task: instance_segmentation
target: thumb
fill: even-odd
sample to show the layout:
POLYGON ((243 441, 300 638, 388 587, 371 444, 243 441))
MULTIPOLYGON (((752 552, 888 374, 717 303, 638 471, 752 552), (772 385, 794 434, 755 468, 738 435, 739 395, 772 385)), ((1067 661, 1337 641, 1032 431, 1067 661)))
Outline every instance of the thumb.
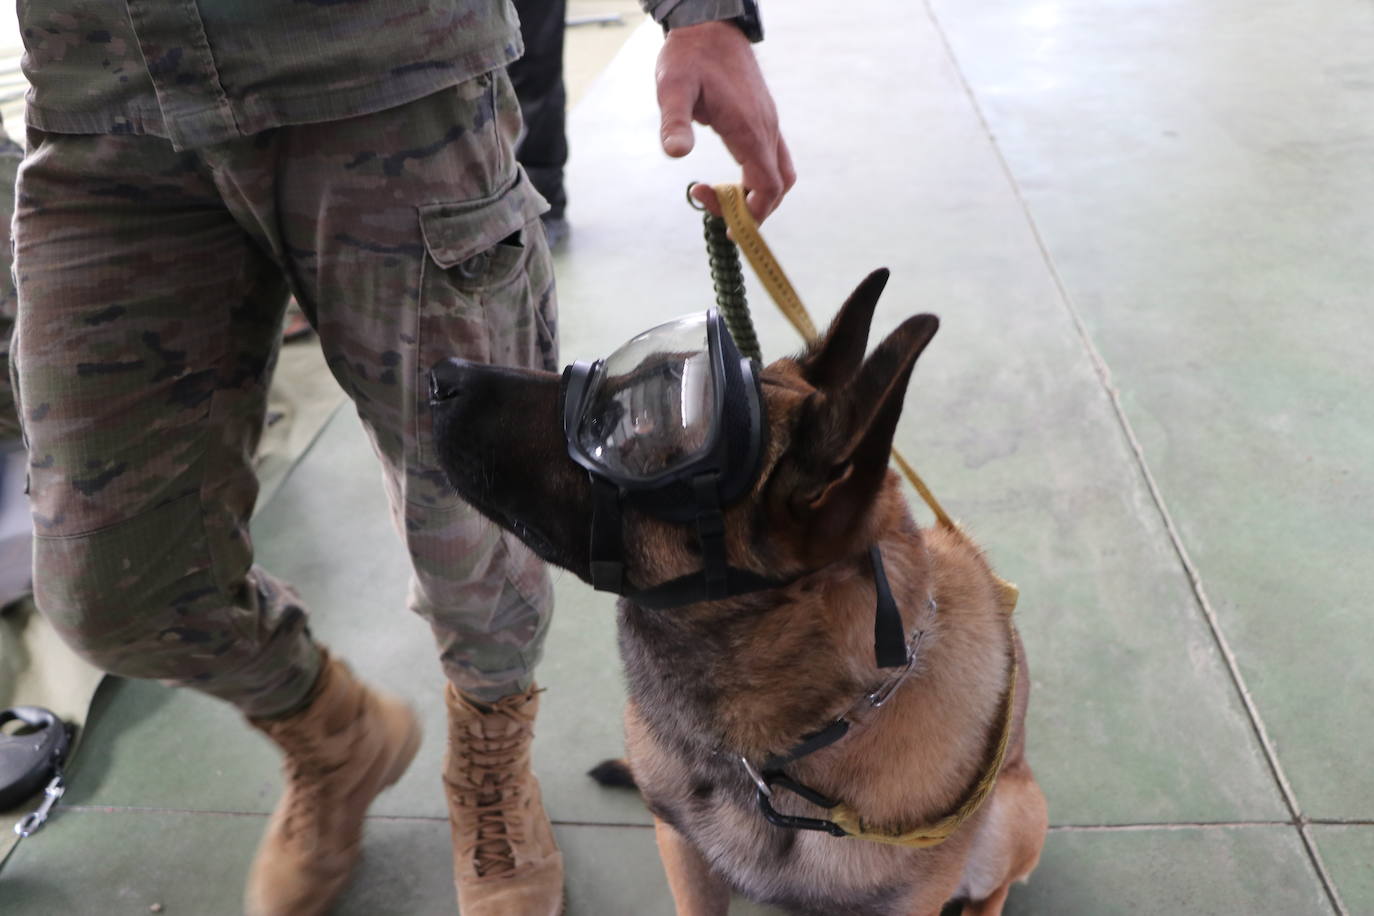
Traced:
POLYGON ((694 146, 694 136, 690 121, 677 119, 670 121, 665 117, 661 132, 662 147, 668 156, 678 158, 685 156, 691 152, 694 146))
POLYGON ((661 114, 661 127, 660 136, 663 149, 668 156, 676 158, 686 156, 694 148, 694 135, 692 127, 692 112, 695 102, 695 94, 683 81, 665 79, 659 82, 658 97, 661 114))

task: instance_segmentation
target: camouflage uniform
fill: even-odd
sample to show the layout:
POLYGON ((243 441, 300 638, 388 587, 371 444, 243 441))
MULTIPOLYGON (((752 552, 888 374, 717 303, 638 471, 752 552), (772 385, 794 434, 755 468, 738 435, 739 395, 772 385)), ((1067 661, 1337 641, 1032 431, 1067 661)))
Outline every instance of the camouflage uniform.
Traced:
MULTIPOLYGON (((503 67, 522 52, 515 16, 507 0, 309 0, 18 0, 29 92, 29 154, 20 171, 15 233, 19 312, 15 357, 35 513, 35 599, 64 637, 106 671, 187 685, 226 699, 253 716, 284 715, 303 699, 321 663, 297 595, 253 564, 247 523, 257 487, 251 468, 286 297, 293 292, 314 325, 333 373, 355 403, 381 460, 395 520, 413 559, 410 606, 431 621, 450 681, 489 701, 527 688, 548 622, 552 595, 545 569, 528 551, 451 494, 434 463, 427 406, 426 370, 444 355, 550 369, 556 366, 556 311, 550 261, 538 217, 545 205, 513 160, 520 115, 503 67)), ((651 14, 674 25, 737 14, 743 0, 645 0, 651 14)))

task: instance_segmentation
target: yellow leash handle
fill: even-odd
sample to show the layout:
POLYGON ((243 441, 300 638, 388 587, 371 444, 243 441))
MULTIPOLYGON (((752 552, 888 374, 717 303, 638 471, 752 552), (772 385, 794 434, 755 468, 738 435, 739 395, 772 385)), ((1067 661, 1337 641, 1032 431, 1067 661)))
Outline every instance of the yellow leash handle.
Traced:
MULTIPOLYGON (((818 336, 816 327, 799 296, 759 232, 757 224, 746 206, 744 189, 740 184, 726 183, 713 186, 725 219, 737 244, 766 289, 784 315, 809 344, 818 336)), ((898 467, 935 516, 940 525, 955 531, 959 529, 912 466, 895 447, 892 456, 898 467)), ((1017 603, 1019 592, 1015 585, 994 575, 1000 603, 1009 614, 1017 603)))

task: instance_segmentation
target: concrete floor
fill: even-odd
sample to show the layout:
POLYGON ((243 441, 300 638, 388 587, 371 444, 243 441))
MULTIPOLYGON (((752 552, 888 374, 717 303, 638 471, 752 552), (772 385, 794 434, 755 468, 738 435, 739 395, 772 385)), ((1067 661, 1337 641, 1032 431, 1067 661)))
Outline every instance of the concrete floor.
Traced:
MULTIPOLYGON (((768 4, 769 39, 761 48, 802 180, 766 231, 810 307, 824 319, 872 266, 894 269, 875 331, 925 309, 944 321, 914 380, 898 443, 1024 595, 1018 612, 1034 679, 1029 755, 1049 798, 1053 828, 1039 871, 1009 902, 1010 914, 1310 914, 1374 912, 1374 737, 1369 727, 1373 643, 1366 598, 1374 589, 1374 375, 1369 290, 1374 287, 1374 7, 1352 0, 1194 0, 907 2, 876 0, 838 16, 821 0, 768 4)), ((224 708, 198 696, 125 681, 103 690, 65 805, 46 832, 21 845, 0 879, 0 909, 7 914, 234 914, 244 871, 279 785, 273 751, 224 708)), ((255 531, 261 560, 298 585, 313 607, 316 631, 367 675, 415 701, 430 735, 413 771, 374 808, 364 863, 341 914, 452 914, 446 826, 439 789, 440 677, 424 626, 401 610, 406 569, 357 420, 341 413, 260 516, 255 531)), ((651 323, 710 304, 697 218, 681 200, 688 179, 730 180, 731 161, 711 140, 685 164, 659 154, 651 75, 659 34, 640 28, 571 114, 570 243, 559 257, 564 360, 601 355, 651 323)), ((672 910, 640 803, 589 784, 582 771, 619 750, 621 687, 610 601, 565 575, 541 681, 548 687, 535 758, 567 858, 571 916, 666 914, 672 910)), ((798 343, 756 290, 753 300, 766 355, 782 355, 798 343)))

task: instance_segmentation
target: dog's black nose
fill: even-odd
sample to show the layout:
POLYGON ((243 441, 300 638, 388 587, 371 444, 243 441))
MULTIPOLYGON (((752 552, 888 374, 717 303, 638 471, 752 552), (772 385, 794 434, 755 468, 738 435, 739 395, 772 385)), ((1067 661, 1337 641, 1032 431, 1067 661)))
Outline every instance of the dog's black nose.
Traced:
POLYGON ((430 399, 432 403, 452 398, 458 394, 462 387, 465 375, 472 364, 469 360, 451 357, 441 361, 432 368, 430 374, 430 399))

